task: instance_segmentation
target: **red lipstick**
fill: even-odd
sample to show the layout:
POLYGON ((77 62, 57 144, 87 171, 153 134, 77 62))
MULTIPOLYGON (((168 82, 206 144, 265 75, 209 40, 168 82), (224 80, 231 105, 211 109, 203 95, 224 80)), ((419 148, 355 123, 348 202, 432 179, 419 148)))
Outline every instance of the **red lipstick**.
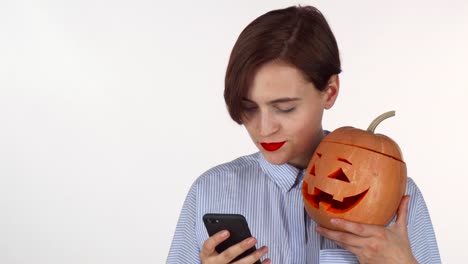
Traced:
POLYGON ((281 142, 265 143, 260 143, 263 148, 268 151, 272 152, 277 150, 281 148, 285 142, 285 141, 281 142))

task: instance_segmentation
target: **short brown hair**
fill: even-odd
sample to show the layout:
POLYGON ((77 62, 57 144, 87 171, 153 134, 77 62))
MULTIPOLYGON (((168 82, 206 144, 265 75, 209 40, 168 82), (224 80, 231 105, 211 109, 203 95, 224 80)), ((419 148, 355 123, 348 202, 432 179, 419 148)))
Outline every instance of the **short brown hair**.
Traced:
POLYGON ((242 100, 247 94, 258 68, 268 62, 275 60, 281 60, 299 69, 307 80, 313 83, 316 88, 321 91, 325 89, 328 81, 332 75, 340 73, 341 69, 338 47, 334 36, 326 20, 319 10, 311 6, 294 6, 283 9, 275 10, 265 13, 250 23, 240 34, 232 50, 226 72, 224 96, 230 116, 237 124, 242 124, 242 100))

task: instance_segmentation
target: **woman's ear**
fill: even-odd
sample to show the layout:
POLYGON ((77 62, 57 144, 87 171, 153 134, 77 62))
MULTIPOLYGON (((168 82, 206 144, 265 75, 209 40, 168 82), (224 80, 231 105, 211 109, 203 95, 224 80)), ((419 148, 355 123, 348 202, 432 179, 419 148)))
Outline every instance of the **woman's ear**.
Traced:
POLYGON ((338 74, 333 74, 328 81, 327 86, 323 92, 323 103, 324 109, 330 109, 334 104, 336 100, 339 93, 339 86, 340 86, 338 74))

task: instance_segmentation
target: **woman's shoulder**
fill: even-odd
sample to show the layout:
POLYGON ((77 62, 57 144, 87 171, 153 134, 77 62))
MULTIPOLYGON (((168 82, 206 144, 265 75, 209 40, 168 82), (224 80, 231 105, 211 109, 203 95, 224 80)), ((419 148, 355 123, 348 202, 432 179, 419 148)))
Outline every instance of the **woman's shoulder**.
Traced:
MULTIPOLYGON (((410 196, 409 209, 409 211, 410 219, 414 211, 427 211, 427 208, 425 200, 421 191, 417 185, 414 180, 408 177, 407 179, 406 194, 410 196)), ((413 215, 414 218, 417 215, 413 215)))
POLYGON ((421 196, 421 194, 420 190, 415 182, 412 178, 408 177, 407 180, 406 190, 406 194, 411 196, 412 197, 416 197, 421 196))
POLYGON ((255 153, 239 157, 231 161, 224 163, 220 164, 209 169, 202 174, 197 179, 195 183, 200 183, 205 181, 209 181, 213 179, 218 180, 225 177, 230 177, 244 175, 249 172, 255 171, 261 169, 259 163, 260 155, 260 151, 255 153))

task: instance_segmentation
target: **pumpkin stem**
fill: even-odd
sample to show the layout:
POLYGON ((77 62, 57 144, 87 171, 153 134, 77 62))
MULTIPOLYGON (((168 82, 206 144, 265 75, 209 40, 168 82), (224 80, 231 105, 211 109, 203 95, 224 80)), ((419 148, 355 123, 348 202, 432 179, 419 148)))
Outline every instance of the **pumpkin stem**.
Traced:
POLYGON ((376 132, 374 132, 377 126, 384 120, 390 117, 396 116, 395 115, 395 111, 389 111, 387 112, 382 114, 373 120, 369 126, 367 130, 369 132, 374 133, 376 132))

